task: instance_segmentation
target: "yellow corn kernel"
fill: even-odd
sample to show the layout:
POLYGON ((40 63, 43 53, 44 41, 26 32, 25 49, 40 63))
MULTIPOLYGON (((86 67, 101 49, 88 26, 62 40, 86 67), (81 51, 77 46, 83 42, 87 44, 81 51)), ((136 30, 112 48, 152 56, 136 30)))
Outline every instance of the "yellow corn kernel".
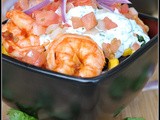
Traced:
POLYGON ((132 55, 135 51, 136 50, 132 50, 132 55))
POLYGON ((8 55, 7 51, 6 50, 2 44, 2 53, 6 55, 8 55))
POLYGON ((119 60, 116 58, 112 58, 114 59, 109 59, 108 65, 108 69, 111 69, 115 67, 119 64, 119 60))
POLYGON ((126 48, 128 49, 125 49, 123 55, 121 55, 125 57, 131 55, 133 52, 134 51, 130 48, 126 48))

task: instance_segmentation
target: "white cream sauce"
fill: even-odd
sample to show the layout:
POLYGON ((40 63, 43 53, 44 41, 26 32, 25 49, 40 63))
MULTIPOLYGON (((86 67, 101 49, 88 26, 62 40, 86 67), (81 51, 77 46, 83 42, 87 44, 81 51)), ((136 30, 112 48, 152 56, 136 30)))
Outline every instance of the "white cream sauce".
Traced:
MULTIPOLYGON (((144 33, 142 29, 134 20, 128 19, 118 12, 118 10, 113 11, 115 12, 110 12, 106 10, 102 9, 94 9, 90 6, 78 6, 78 7, 71 8, 67 14, 67 23, 71 25, 71 27, 69 27, 64 31, 67 33, 72 33, 89 36, 90 37, 102 48, 102 43, 109 43, 115 38, 119 39, 121 41, 121 45, 118 50, 115 54, 116 59, 117 58, 121 57, 125 49, 129 48, 136 42, 141 45, 142 44, 138 41, 137 37, 134 36, 134 34, 139 34, 137 35, 143 36, 144 40, 147 42, 151 39, 144 33), (86 29, 83 27, 77 28, 79 29, 75 29, 72 27, 72 23, 71 18, 74 17, 81 17, 89 13, 93 11, 95 15, 97 20, 102 20, 106 17, 107 17, 117 24, 118 27, 108 30, 104 30, 98 29, 98 27, 96 25, 94 32, 87 32, 86 34, 86 29)), ((51 41, 51 40, 48 36, 44 36, 42 35, 40 40, 42 44, 47 41, 51 41)))
POLYGON ((118 51, 116 52, 115 57, 118 58, 123 55, 124 50, 130 47, 136 42, 140 44, 142 44, 138 41, 137 37, 134 36, 134 32, 135 33, 144 37, 144 38, 147 43, 150 39, 143 31, 142 29, 134 20, 128 19, 121 14, 116 10, 114 12, 110 12, 106 10, 102 9, 101 10, 97 9, 94 9, 90 6, 77 6, 79 7, 72 8, 67 14, 67 22, 72 26, 72 23, 71 18, 74 17, 81 17, 91 12, 94 12, 95 15, 97 20, 102 20, 106 17, 110 18, 112 21, 118 25, 118 27, 108 30, 102 30, 95 27, 96 28, 98 32, 96 34, 95 31, 92 35, 92 32, 86 34, 86 29, 82 27, 77 29, 73 29, 73 27, 70 27, 66 30, 66 33, 72 33, 89 36, 101 47, 103 42, 106 43, 110 43, 113 39, 114 38, 121 40, 121 45, 118 51))

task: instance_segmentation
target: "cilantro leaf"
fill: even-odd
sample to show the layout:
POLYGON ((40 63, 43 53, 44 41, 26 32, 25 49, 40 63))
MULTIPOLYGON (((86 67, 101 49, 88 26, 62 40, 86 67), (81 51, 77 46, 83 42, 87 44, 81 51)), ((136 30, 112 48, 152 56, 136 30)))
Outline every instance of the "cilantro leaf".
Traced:
POLYGON ((138 41, 142 43, 141 46, 143 46, 147 43, 146 42, 143 37, 144 36, 141 36, 137 34, 138 41))
POLYGON ((39 120, 35 118, 31 116, 30 116, 27 114, 21 111, 13 109, 10 109, 7 114, 9 116, 9 120, 39 120))

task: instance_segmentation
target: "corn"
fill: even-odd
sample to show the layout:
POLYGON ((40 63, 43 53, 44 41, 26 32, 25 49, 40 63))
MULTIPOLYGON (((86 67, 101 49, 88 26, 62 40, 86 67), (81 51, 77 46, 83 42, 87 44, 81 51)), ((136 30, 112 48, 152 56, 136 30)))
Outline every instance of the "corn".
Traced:
POLYGON ((114 59, 109 59, 108 65, 108 69, 111 69, 115 67, 119 64, 119 60, 116 58, 112 58, 114 59))
POLYGON ((8 55, 8 54, 3 45, 2 46, 2 53, 6 55, 8 55))
POLYGON ((125 48, 124 52, 122 56, 124 56, 125 57, 130 55, 133 54, 134 51, 130 48, 126 49, 125 48))

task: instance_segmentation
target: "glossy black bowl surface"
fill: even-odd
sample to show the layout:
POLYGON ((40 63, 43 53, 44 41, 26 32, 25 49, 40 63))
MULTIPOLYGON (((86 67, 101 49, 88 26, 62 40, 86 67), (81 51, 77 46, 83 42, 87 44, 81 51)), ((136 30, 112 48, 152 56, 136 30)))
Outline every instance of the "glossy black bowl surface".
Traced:
POLYGON ((158 7, 159 3, 158 5, 159 1, 160 0, 129 0, 132 4, 129 5, 132 6, 139 12, 144 13, 149 15, 153 15, 158 14, 158 7))
POLYGON ((109 71, 103 71, 101 75, 93 78, 84 78, 74 77, 54 72, 27 64, 5 55, 2 55, 2 87, 3 101, 7 103, 10 106, 21 110, 40 119, 51 120, 49 119, 60 120, 99 120, 105 118, 108 120, 117 115, 129 102, 133 100, 142 89, 152 75, 157 64, 158 60, 158 19, 147 15, 140 14, 140 18, 150 27, 149 35, 151 39, 146 45, 142 47, 138 50, 132 55, 124 60, 121 64, 114 68, 109 71))

